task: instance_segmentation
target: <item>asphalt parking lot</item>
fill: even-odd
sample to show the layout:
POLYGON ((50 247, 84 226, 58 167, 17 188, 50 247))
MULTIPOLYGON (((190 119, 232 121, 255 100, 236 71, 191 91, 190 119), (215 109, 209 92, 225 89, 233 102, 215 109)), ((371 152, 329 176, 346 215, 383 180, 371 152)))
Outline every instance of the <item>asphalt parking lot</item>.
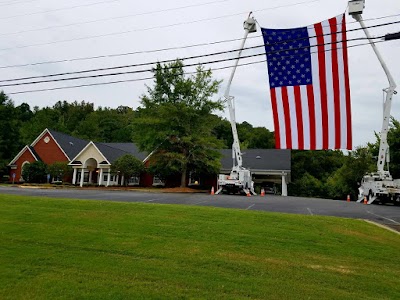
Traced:
POLYGON ((31 188, 0 186, 0 202, 2 194, 9 194, 63 198, 128 202, 156 203, 161 204, 173 204, 230 208, 236 209, 266 211, 310 215, 319 215, 363 219, 378 223, 400 231, 400 206, 384 205, 366 205, 354 202, 349 202, 336 200, 294 197, 283 197, 275 195, 257 196, 253 196, 249 197, 236 195, 213 195, 202 193, 172 193, 150 192, 130 191, 95 189, 84 189, 73 188, 53 189, 31 188))

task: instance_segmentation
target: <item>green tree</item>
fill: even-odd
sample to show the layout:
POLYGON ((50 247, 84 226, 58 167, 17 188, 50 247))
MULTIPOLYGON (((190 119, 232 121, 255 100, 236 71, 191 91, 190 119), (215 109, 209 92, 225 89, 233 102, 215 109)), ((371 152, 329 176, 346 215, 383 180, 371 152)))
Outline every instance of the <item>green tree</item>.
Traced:
POLYGON ((45 163, 41 161, 36 161, 30 164, 25 164, 22 170, 22 175, 25 181, 31 183, 45 183, 46 181, 47 171, 47 167, 45 163))
POLYGON ((290 195, 301 196, 305 196, 312 195, 316 197, 328 198, 329 196, 326 186, 327 179, 343 165, 345 156, 344 156, 343 152, 339 151, 328 150, 326 151, 292 151, 292 182, 289 186, 289 191, 290 195), (307 182, 313 182, 307 191, 305 188, 307 182), (317 185, 313 179, 320 181, 317 185))
POLYGON ((138 159, 134 156, 129 154, 127 154, 120 157, 116 160, 113 163, 111 169, 114 172, 119 172, 120 175, 124 176, 125 181, 124 184, 126 183, 129 178, 135 176, 139 176, 144 170, 145 169, 142 161, 138 159))
POLYGON ((68 162, 55 162, 52 164, 48 165, 47 170, 48 174, 50 174, 54 181, 62 181, 64 177, 69 176, 72 174, 72 167, 68 166, 68 162))
POLYGON ((158 64, 154 70, 154 87, 147 87, 147 95, 141 96, 141 103, 143 107, 138 109, 138 114, 134 120, 135 129, 133 133, 133 139, 141 150, 154 151, 152 156, 153 166, 160 163, 171 173, 177 172, 181 174, 181 186, 185 188, 188 171, 208 170, 210 172, 218 172, 220 165, 218 149, 223 145, 211 132, 216 124, 215 119, 211 114, 215 111, 222 110, 223 106, 221 101, 212 101, 211 97, 217 92, 220 82, 212 79, 212 74, 210 70, 205 70, 199 65, 195 75, 186 76, 183 69, 184 64, 179 60, 168 64, 164 65, 158 64))
POLYGON ((400 122, 394 118, 392 116, 391 121, 391 125, 388 134, 388 142, 390 153, 390 172, 394 179, 395 178, 400 178, 400 122))
POLYGON ((5 167, 10 161, 18 152, 22 148, 22 144, 20 141, 19 130, 20 122, 18 118, 18 111, 15 107, 13 102, 5 93, 1 91, 0 94, 0 178, 7 173, 7 168, 5 167))
POLYGON ((329 198, 338 199, 345 199, 348 194, 354 199, 358 196, 358 187, 364 174, 373 171, 376 167, 371 153, 368 147, 358 147, 355 151, 351 151, 348 155, 344 157, 344 165, 331 174, 331 176, 327 180, 327 186, 329 198))

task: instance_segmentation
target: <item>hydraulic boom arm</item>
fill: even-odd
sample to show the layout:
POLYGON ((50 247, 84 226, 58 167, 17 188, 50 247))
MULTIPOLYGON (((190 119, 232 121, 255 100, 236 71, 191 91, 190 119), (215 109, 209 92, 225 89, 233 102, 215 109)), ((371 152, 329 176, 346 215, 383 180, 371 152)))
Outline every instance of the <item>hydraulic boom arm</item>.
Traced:
POLYGON ((387 141, 387 136, 389 128, 389 124, 391 111, 391 107, 393 94, 395 94, 396 84, 389 70, 371 37, 367 28, 366 27, 361 15, 362 14, 356 14, 352 17, 359 22, 365 33, 379 61, 382 66, 387 77, 389 82, 389 87, 383 90, 386 92, 386 98, 384 103, 382 128, 380 134, 380 140, 379 155, 377 165, 377 170, 380 176, 384 177, 384 167, 386 160, 388 156, 389 148, 387 141))
POLYGON ((239 140, 237 131, 235 114, 234 97, 229 95, 231 85, 236 69, 238 65, 241 54, 244 47, 245 42, 249 33, 256 31, 256 23, 250 12, 248 19, 244 23, 244 27, 245 33, 242 42, 235 64, 228 82, 226 90, 224 94, 225 99, 227 102, 229 111, 231 128, 232 128, 233 140, 232 150, 233 166, 233 170, 238 170, 242 168, 242 156, 240 148, 239 140))

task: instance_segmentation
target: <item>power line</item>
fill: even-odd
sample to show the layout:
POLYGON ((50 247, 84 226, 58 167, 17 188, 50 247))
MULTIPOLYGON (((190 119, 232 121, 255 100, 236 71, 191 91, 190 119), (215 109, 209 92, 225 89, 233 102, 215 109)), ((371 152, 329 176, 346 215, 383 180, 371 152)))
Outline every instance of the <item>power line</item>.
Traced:
MULTIPOLYGON (((126 34, 134 32, 146 31, 163 28, 192 24, 207 21, 215 20, 223 18, 241 15, 248 13, 247 11, 238 13, 216 17, 196 20, 166 25, 157 26, 145 28, 129 30, 97 35, 90 36, 63 40, 43 43, 32 44, 13 47, 5 48, 1 48, 0 51, 5 51, 25 48, 39 46, 49 45, 67 42, 77 41, 98 38, 126 34)), ((257 12, 295 6, 303 4, 307 4, 320 1, 321 0, 311 0, 313 1, 308 1, 295 3, 287 5, 284 5, 273 7, 256 10, 253 12, 257 12)), ((109 2, 118 1, 118 0, 113 0, 109 2)))
POLYGON ((51 12, 55 12, 65 10, 69 10, 77 8, 86 7, 103 4, 117 2, 121 1, 119 0, 105 0, 107 1, 96 2, 87 4, 83 4, 74 6, 67 7, 55 9, 42 11, 38 12, 29 13, 16 15, 4 17, 1 17, 0 20, 12 19, 13 18, 29 16, 46 13, 51 12))
MULTIPOLYGON (((139 54, 144 54, 183 49, 193 48, 197 47, 208 46, 225 43, 237 41, 241 40, 243 38, 238 38, 234 39, 217 41, 190 45, 174 47, 156 49, 152 50, 148 50, 128 52, 111 54, 94 56, 73 58, 67 59, 62 59, 50 61, 45 61, 33 63, 0 66, 0 69, 15 68, 40 65, 61 63, 78 61, 91 60, 105 58, 109 58, 127 56, 139 54)), ((385 16, 366 19, 363 21, 369 21, 378 20, 400 16, 400 14, 391 15, 385 16)), ((254 36, 248 37, 248 39, 257 38, 261 37, 261 35, 254 36)), ((347 24, 357 23, 356 22, 348 22, 347 24)))
MULTIPOLYGON (((124 75, 131 74, 145 73, 153 71, 152 69, 146 69, 142 70, 139 70, 111 73, 73 77, 54 79, 17 83, 4 84, 0 85, 0 87, 20 86, 22 85, 39 84, 44 83, 66 81, 93 78, 124 75)), ((301 50, 314 47, 337 44, 341 43, 343 41, 337 41, 339 42, 319 44, 312 46, 308 47, 304 47, 294 48, 290 50, 292 51, 301 50)), ((200 65, 218 63, 235 60, 238 58, 234 57, 233 58, 229 58, 210 61, 204 62, 200 65)), ((242 59, 250 58, 267 54, 264 52, 262 53, 255 54, 251 55, 243 56, 240 58, 242 59)), ((360 38, 345 40, 347 41, 366 40, 369 38, 360 38)), ((287 51, 285 50, 279 50, 275 51, 268 52, 268 54, 272 54, 287 51)), ((189 67, 198 66, 199 63, 186 64, 185 67, 189 67)), ((323 51, 310 52, 312 53, 327 52, 332 50, 325 50, 323 51)), ((296 56, 295 54, 287 55, 288 56, 296 56)), ((173 67, 166 67, 169 68, 175 68, 173 67)), ((285 55, 281 56, 285 58, 285 55)))
POLYGON ((21 1, 15 2, 17 1, 9 2, 0 2, 0 7, 5 6, 14 5, 24 3, 32 2, 36 2, 38 0, 28 0, 26 1, 21 1))
MULTIPOLYGON (((65 89, 69 89, 85 87, 93 86, 106 85, 122 83, 144 81, 154 79, 154 76, 149 76, 151 77, 147 77, 134 79, 121 80, 98 83, 85 84, 72 86, 67 86, 51 88, 40 89, 32 90, 19 91, 15 92, 7 93, 9 95, 21 94, 28 93, 39 92, 59 90, 65 89)), ((238 66, 239 67, 257 64, 266 62, 266 59, 254 62, 243 63, 239 63, 238 66)), ((233 64, 232 66, 228 66, 211 69, 212 71, 216 71, 226 69, 233 68, 233 64)), ((369 45, 371 43, 364 43, 362 44, 351 45, 346 48, 351 48, 361 46, 369 45)), ((192 74, 196 74, 196 72, 186 72, 185 74, 189 75, 192 74)), ((384 41, 377 41, 376 44, 379 43, 386 42, 384 41)))
MULTIPOLYGON (((62 25, 45 27, 44 28, 32 29, 17 32, 7 33, 0 34, 0 37, 5 36, 20 34, 24 33, 33 32, 51 29, 67 27, 81 25, 94 23, 107 21, 119 19, 128 18, 137 16, 141 16, 153 14, 178 10, 197 7, 226 2, 231 0, 218 0, 220 1, 215 1, 197 4, 178 7, 158 10, 139 13, 126 15, 122 16, 106 18, 93 20, 74 23, 62 25)), ((31 0, 29 1, 35 1, 31 0)))
MULTIPOLYGON (((137 64, 123 65, 104 68, 91 69, 76 71, 60 73, 44 75, 36 76, 24 77, 9 79, 0 80, 0 82, 6 82, 23 80, 52 77, 79 74, 94 72, 114 70, 118 69, 144 66, 153 65, 157 63, 166 63, 171 62, 176 60, 174 59, 165 60, 156 62, 148 62, 137 64)), ((235 52, 241 49, 232 49, 234 50, 229 50, 187 57, 181 58, 181 60, 185 60, 206 57, 224 54, 235 52)), ((366 28, 380 27, 400 23, 400 21, 395 22, 385 23, 368 26, 366 28)), ((288 42, 292 42, 304 40, 306 38, 297 38, 278 42, 273 44, 274 46, 288 42)), ((339 33, 343 33, 343 31, 333 32, 327 33, 320 35, 311 36, 306 39, 311 38, 321 37, 325 36, 339 33)), ((257 48, 264 47, 264 44, 261 45, 243 48, 243 50, 255 49, 257 48)), ((356 28, 354 29, 346 30, 346 32, 351 32, 355 31, 362 30, 362 28, 356 28)), ((347 41, 353 41, 362 39, 366 38, 358 38, 347 41)), ((7 86, 5 85, 0 85, 0 86, 7 86)))

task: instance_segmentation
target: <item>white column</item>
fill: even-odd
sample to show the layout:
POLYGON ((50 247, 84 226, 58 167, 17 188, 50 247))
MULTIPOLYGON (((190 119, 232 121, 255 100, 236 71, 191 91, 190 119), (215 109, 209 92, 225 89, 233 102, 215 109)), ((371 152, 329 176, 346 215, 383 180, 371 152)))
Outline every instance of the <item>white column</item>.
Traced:
POLYGON ((73 170, 73 175, 72 184, 75 185, 76 184, 77 170, 75 167, 73 170))
POLYGON ((118 185, 119 178, 119 174, 117 174, 116 176, 115 183, 116 181, 116 185, 118 185))
POLYGON ((110 179, 111 173, 110 175, 111 170, 109 168, 108 170, 107 185, 105 186, 109 186, 110 184, 110 179))
POLYGON ((85 171, 84 167, 82 167, 81 174, 80 187, 83 187, 84 179, 84 169, 85 171))
POLYGON ((121 178, 121 186, 125 185, 124 184, 124 175, 122 175, 121 178))
POLYGON ((100 169, 99 176, 99 178, 98 183, 100 187, 103 183, 103 169, 100 169))
POLYGON ((90 185, 92 182, 92 177, 93 171, 91 170, 89 170, 89 176, 88 181, 90 185))
POLYGON ((283 172, 282 175, 282 196, 287 196, 287 188, 286 177, 286 173, 283 172))

